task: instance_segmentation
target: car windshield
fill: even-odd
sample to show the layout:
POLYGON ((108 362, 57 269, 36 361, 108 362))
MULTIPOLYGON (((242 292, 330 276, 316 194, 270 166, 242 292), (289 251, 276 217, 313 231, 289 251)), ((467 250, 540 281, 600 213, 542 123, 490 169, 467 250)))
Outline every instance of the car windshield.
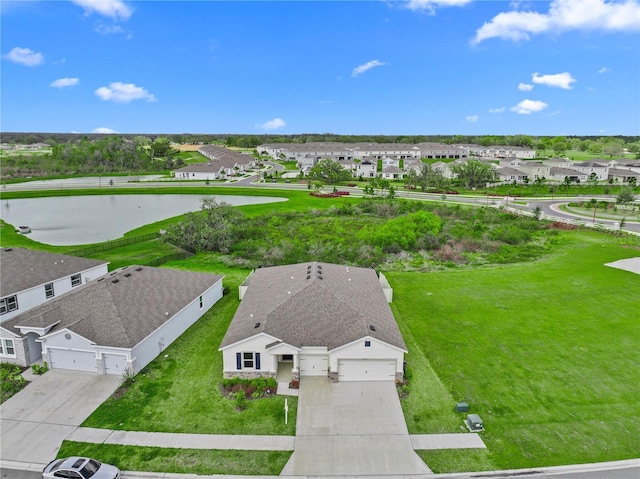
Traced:
POLYGON ((55 461, 50 465, 49 471, 52 472, 58 470, 63 462, 64 462, 64 459, 60 459, 55 461))
POLYGON ((80 472, 83 476, 83 477, 88 478, 92 477, 98 470, 99 469, 101 464, 97 461, 92 459, 90 459, 85 465, 80 472))

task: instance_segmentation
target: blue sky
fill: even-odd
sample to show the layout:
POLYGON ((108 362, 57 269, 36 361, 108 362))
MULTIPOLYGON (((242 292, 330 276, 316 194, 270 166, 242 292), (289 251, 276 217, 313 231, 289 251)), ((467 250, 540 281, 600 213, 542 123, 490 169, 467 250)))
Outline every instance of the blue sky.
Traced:
POLYGON ((475 0, 343 1, 145 1, 97 0, 1 1, 1 131, 37 132, 200 133, 315 133, 413 135, 419 134, 633 135, 640 135, 640 4, 638 0, 479 1, 475 0))

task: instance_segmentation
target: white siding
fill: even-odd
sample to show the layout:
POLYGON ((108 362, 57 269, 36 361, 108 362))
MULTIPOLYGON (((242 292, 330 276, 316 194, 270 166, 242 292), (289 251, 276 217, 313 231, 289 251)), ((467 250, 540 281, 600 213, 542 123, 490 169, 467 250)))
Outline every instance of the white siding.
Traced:
MULTIPOLYGON (((231 345, 223 350, 223 371, 230 373, 243 371, 236 368, 236 353, 251 352, 261 354, 261 366, 260 371, 265 373, 269 372, 273 373, 277 372, 276 366, 277 360, 271 357, 273 353, 265 347, 278 339, 263 333, 261 333, 238 343, 231 345)), ((254 369, 242 369, 245 371, 259 371, 254 369)))
POLYGON ((339 371, 339 361, 347 359, 376 359, 391 360, 395 361, 396 367, 396 373, 403 373, 404 351, 381 341, 369 337, 365 337, 346 345, 335 349, 330 352, 330 365, 331 371, 339 371), (370 346, 365 346, 365 341, 369 341, 370 346))
MULTIPOLYGON (((71 290, 71 275, 69 275, 16 293, 18 304, 18 309, 4 314, 0 317, 0 321, 3 322, 44 303, 49 300, 45 295, 44 284, 53 283, 55 298, 71 290)), ((76 273, 81 274, 82 284, 88 281, 104 275, 108 273, 108 266, 107 263, 76 273)))
POLYGON ((203 293, 203 307, 199 308, 199 298, 197 297, 184 308, 132 349, 133 373, 137 373, 156 357, 192 325, 222 297, 222 279, 203 293))

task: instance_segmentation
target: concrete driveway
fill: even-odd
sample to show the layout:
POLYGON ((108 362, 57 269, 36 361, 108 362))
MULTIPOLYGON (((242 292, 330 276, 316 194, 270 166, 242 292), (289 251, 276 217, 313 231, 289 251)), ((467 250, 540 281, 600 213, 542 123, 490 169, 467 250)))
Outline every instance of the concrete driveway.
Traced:
POLYGON ((410 439, 394 383, 390 381, 329 383, 326 378, 302 378, 300 385, 294 453, 282 472, 281 476, 303 475, 318 476, 430 474, 430 470, 414 451, 410 439))
POLYGON ((122 381, 122 377, 111 375, 102 376, 91 373, 55 369, 50 370, 41 376, 35 376, 33 382, 0 406, 0 420, 1 440, 0 458, 3 462, 12 461, 26 463, 45 464, 54 459, 61 444, 94 410, 111 395, 122 381))

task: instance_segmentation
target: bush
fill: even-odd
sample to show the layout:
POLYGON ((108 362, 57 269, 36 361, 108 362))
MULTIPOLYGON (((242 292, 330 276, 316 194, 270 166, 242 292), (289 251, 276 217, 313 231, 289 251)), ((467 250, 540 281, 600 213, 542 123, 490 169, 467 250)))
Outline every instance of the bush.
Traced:
POLYGON ((21 368, 17 365, 5 363, 0 363, 0 370, 1 402, 3 402, 11 397, 23 388, 27 383, 22 374, 21 368))

